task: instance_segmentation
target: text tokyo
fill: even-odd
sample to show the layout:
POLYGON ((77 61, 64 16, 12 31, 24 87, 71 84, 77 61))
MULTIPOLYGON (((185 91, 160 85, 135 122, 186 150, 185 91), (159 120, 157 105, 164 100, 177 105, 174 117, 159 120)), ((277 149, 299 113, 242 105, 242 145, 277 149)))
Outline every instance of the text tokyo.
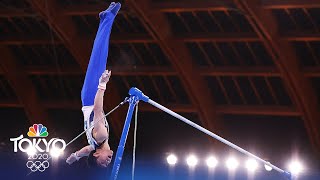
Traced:
POLYGON ((11 139, 9 140, 14 142, 14 152, 18 152, 18 147, 21 152, 27 152, 28 150, 28 148, 32 147, 37 150, 37 151, 42 153, 45 152, 50 152, 50 149, 54 148, 59 150, 62 151, 66 148, 66 144, 64 140, 56 138, 50 139, 48 142, 46 139, 42 138, 37 138, 39 139, 33 138, 34 139, 23 138, 23 135, 18 136, 20 137, 14 138, 9 138, 11 139))

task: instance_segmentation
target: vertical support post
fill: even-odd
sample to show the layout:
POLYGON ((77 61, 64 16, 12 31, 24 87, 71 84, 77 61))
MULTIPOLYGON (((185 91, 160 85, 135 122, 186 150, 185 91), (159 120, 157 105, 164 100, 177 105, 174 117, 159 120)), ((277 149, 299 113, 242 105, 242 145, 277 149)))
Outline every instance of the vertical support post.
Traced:
POLYGON ((122 133, 120 141, 118 147, 114 163, 110 178, 110 179, 115 180, 117 179, 118 174, 120 167, 124 150, 127 137, 129 130, 133 112, 137 103, 138 103, 139 99, 137 96, 131 95, 128 101, 129 101, 129 107, 128 109, 126 118, 122 133))

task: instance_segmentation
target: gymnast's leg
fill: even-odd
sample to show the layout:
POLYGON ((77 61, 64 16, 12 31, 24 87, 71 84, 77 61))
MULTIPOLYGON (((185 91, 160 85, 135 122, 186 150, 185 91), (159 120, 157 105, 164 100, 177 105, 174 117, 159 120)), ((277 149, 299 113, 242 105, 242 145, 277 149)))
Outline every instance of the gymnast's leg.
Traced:
POLYGON ((109 44, 109 40, 113 22, 122 4, 112 2, 107 10, 100 12, 99 15, 100 21, 99 26, 94 43, 90 59, 85 78, 81 93, 82 106, 82 110, 84 114, 84 129, 88 128, 90 123, 89 119, 93 120, 93 112, 92 114, 93 109, 94 101, 98 86, 100 77, 106 68, 108 54, 109 44))
POLYGON ((91 106, 94 104, 94 100, 99 82, 99 78, 105 70, 106 68, 108 54, 109 44, 109 40, 113 22, 120 8, 120 4, 112 2, 108 9, 104 11, 99 14, 100 20, 99 26, 94 43, 90 59, 85 78, 81 93, 82 106, 91 106))

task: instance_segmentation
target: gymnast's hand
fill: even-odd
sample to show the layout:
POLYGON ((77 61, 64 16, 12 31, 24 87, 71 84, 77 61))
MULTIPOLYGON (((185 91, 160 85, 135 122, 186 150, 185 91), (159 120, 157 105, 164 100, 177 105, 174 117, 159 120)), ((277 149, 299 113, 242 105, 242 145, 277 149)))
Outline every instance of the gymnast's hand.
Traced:
POLYGON ((105 70, 103 74, 101 76, 99 80, 99 84, 98 88, 104 90, 106 89, 106 85, 109 81, 111 75, 111 71, 107 70, 105 70))
POLYGON ((77 161, 81 158, 77 157, 76 153, 72 153, 67 159, 66 162, 70 165, 76 161, 77 161))

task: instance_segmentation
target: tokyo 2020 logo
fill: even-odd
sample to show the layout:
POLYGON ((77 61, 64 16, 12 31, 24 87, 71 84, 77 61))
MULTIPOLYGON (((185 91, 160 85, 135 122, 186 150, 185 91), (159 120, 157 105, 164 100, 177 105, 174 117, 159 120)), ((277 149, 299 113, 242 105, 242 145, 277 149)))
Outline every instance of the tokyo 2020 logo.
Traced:
POLYGON ((47 138, 49 134, 46 127, 41 124, 35 124, 29 128, 29 130, 27 134, 29 138, 25 138, 21 135, 15 138, 9 138, 13 143, 13 150, 16 154, 18 151, 23 152, 28 154, 28 160, 26 163, 26 167, 30 169, 33 172, 43 172, 48 169, 50 165, 49 161, 52 157, 56 157, 60 155, 66 147, 66 143, 63 139, 53 138, 48 141, 47 142, 47 138))

